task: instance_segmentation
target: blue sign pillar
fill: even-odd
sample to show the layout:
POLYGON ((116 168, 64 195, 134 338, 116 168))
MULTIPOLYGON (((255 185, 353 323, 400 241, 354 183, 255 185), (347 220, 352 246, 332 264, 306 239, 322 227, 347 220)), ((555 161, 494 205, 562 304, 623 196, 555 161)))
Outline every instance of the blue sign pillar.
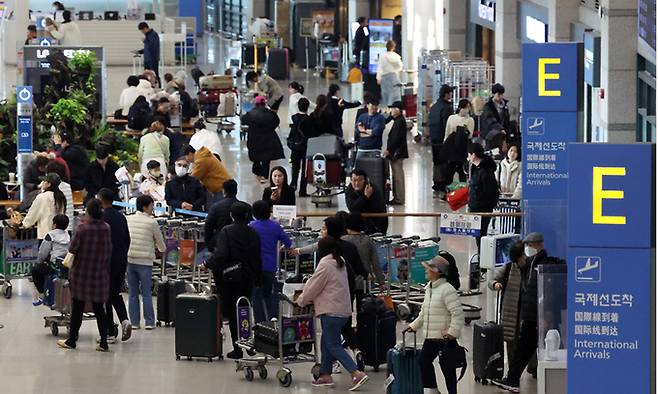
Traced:
POLYGON ((525 232, 540 232, 544 234, 546 250, 552 255, 566 257, 566 227, 568 168, 568 143, 577 141, 578 113, 582 108, 582 80, 583 48, 581 43, 523 43, 523 71, 521 128, 523 138, 522 157, 523 173, 523 192, 525 219, 525 232))
POLYGON ((23 168, 23 164, 22 155, 33 153, 33 116, 32 112, 33 106, 33 95, 32 86, 17 86, 16 90, 17 104, 17 171, 21 186, 20 193, 23 200, 25 194, 22 180, 23 168))
POLYGON ((652 340, 655 336, 654 317, 655 297, 652 285, 655 272, 655 146, 651 144, 571 144, 569 148, 568 262, 568 393, 649 393, 655 384, 653 373, 655 367, 652 354, 652 340))

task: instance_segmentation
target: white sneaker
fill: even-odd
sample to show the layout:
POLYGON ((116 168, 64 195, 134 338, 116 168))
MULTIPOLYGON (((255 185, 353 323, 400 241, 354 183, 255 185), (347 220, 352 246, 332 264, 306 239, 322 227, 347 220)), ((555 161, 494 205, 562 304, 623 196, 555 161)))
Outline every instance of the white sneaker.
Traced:
MULTIPOLYGON (((118 343, 117 338, 116 336, 108 336, 107 339, 107 343, 110 344, 114 344, 118 343)), ((99 336, 96 341, 97 344, 100 344, 101 340, 99 336)))
POLYGON ((332 374, 338 374, 342 373, 342 370, 339 363, 337 361, 333 363, 332 372, 332 374))
POLYGON ((146 325, 145 328, 145 330, 154 330, 156 327, 152 325, 146 325))

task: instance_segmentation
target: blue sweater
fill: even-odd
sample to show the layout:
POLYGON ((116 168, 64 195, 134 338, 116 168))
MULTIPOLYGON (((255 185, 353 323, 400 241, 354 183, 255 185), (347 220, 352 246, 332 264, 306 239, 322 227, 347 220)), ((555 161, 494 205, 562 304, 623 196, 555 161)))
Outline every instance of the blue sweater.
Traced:
POLYGON ((366 112, 358 117, 357 122, 357 127, 355 131, 355 141, 357 141, 358 147, 360 149, 369 150, 374 149, 381 150, 383 144, 382 140, 386 122, 385 118, 381 113, 377 113, 371 116, 366 112), (366 130, 372 130, 372 135, 368 137, 361 136, 358 127, 359 122, 363 124, 366 130))
POLYGON ((286 248, 290 248, 292 244, 290 239, 277 222, 268 219, 266 220, 254 220, 248 225, 251 227, 259 234, 261 249, 261 267, 264 272, 277 272, 277 244, 279 240, 284 244, 286 248))

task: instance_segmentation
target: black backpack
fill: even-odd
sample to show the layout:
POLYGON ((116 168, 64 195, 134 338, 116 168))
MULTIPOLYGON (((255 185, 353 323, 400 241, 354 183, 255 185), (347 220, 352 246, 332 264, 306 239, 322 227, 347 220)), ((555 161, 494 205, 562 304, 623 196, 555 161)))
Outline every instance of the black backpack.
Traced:
POLYGON ((459 290, 460 286, 460 278, 458 269, 455 258, 448 252, 444 250, 439 251, 439 255, 448 261, 449 265, 449 271, 446 276, 447 282, 451 284, 455 289, 455 290, 459 290))
POLYGON ((304 134, 302 130, 303 129, 302 124, 309 120, 308 116, 301 119, 300 120, 298 116, 295 120, 290 130, 289 136, 287 138, 286 142, 289 149, 293 152, 303 152, 306 144, 306 139, 304 134))
POLYGON ((128 127, 133 130, 142 130, 148 128, 151 123, 152 115, 149 104, 144 98, 143 96, 139 96, 135 103, 130 107, 128 117, 128 127))

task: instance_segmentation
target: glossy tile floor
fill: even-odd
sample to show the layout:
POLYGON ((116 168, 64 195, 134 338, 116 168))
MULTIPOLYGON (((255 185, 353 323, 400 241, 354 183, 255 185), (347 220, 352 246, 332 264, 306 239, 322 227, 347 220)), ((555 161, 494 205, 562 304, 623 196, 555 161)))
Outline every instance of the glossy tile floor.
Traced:
MULTIPOLYGON (((313 389, 310 385, 310 364, 293 365, 293 385, 289 388, 280 387, 274 375, 279 368, 274 364, 269 368, 270 378, 266 381, 246 382, 241 372, 236 374, 234 362, 174 361, 174 329, 161 327, 152 332, 136 331, 130 341, 111 346, 111 353, 103 354, 93 351, 97 332, 95 323, 91 320, 83 324, 78 350, 66 351, 58 348, 49 329, 44 328, 43 318, 49 311, 43 307, 35 308, 31 306, 31 285, 24 281, 14 281, 14 296, 10 301, 0 297, 0 323, 5 326, 0 332, 0 385, 2 393, 97 393, 179 393, 192 391, 196 393, 322 393, 345 392, 350 382, 346 373, 336 376, 337 385, 336 389, 313 389)), ((432 197, 431 188, 431 155, 428 148, 409 142, 410 159, 405 162, 407 193, 407 205, 390 210, 402 212, 438 212, 450 210, 444 203, 432 197)), ((260 198, 263 189, 252 174, 245 143, 240 141, 238 132, 230 134, 222 133, 222 156, 228 169, 238 181, 240 186, 239 198, 251 203, 260 198)), ((438 231, 438 225, 434 219, 412 218, 396 218, 391 220, 390 232, 407 235, 434 236, 438 231)), ((475 248, 472 239, 456 238, 443 238, 441 246, 456 255, 462 274, 467 272, 467 258, 475 248)), ((113 108, 125 79, 131 70, 127 68, 109 68, 108 107, 113 108)), ((313 76, 313 72, 296 71, 293 77, 306 86, 308 98, 326 91, 329 82, 313 76)), ((502 392, 491 386, 485 387, 475 383, 470 366, 459 386, 459 392, 467 394, 502 392)), ((385 367, 380 373, 370 372, 371 381, 363 388, 363 392, 384 393, 385 367)), ((536 382, 525 373, 522 382, 522 392, 536 392, 536 382)), ((308 199, 298 199, 298 209, 301 213, 318 211, 308 199)), ((472 350, 472 328, 467 326, 462 333, 461 344, 472 350)), ((328 215, 345 208, 343 196, 338 196, 335 207, 318 209, 328 215)), ((354 123, 355 110, 345 113, 346 135, 352 131, 346 126, 354 123)), ((283 140, 288 132, 285 120, 279 134, 283 140)), ((442 375, 438 372, 439 388, 445 392, 442 375)), ((483 300, 471 298, 465 302, 483 305, 483 300)), ((308 222, 312 227, 319 227, 320 218, 308 222)), ((287 113, 287 107, 283 106, 279 113, 283 120, 287 113)), ((284 159, 281 164, 290 167, 284 159)), ((398 324, 398 332, 404 327, 398 324)))

